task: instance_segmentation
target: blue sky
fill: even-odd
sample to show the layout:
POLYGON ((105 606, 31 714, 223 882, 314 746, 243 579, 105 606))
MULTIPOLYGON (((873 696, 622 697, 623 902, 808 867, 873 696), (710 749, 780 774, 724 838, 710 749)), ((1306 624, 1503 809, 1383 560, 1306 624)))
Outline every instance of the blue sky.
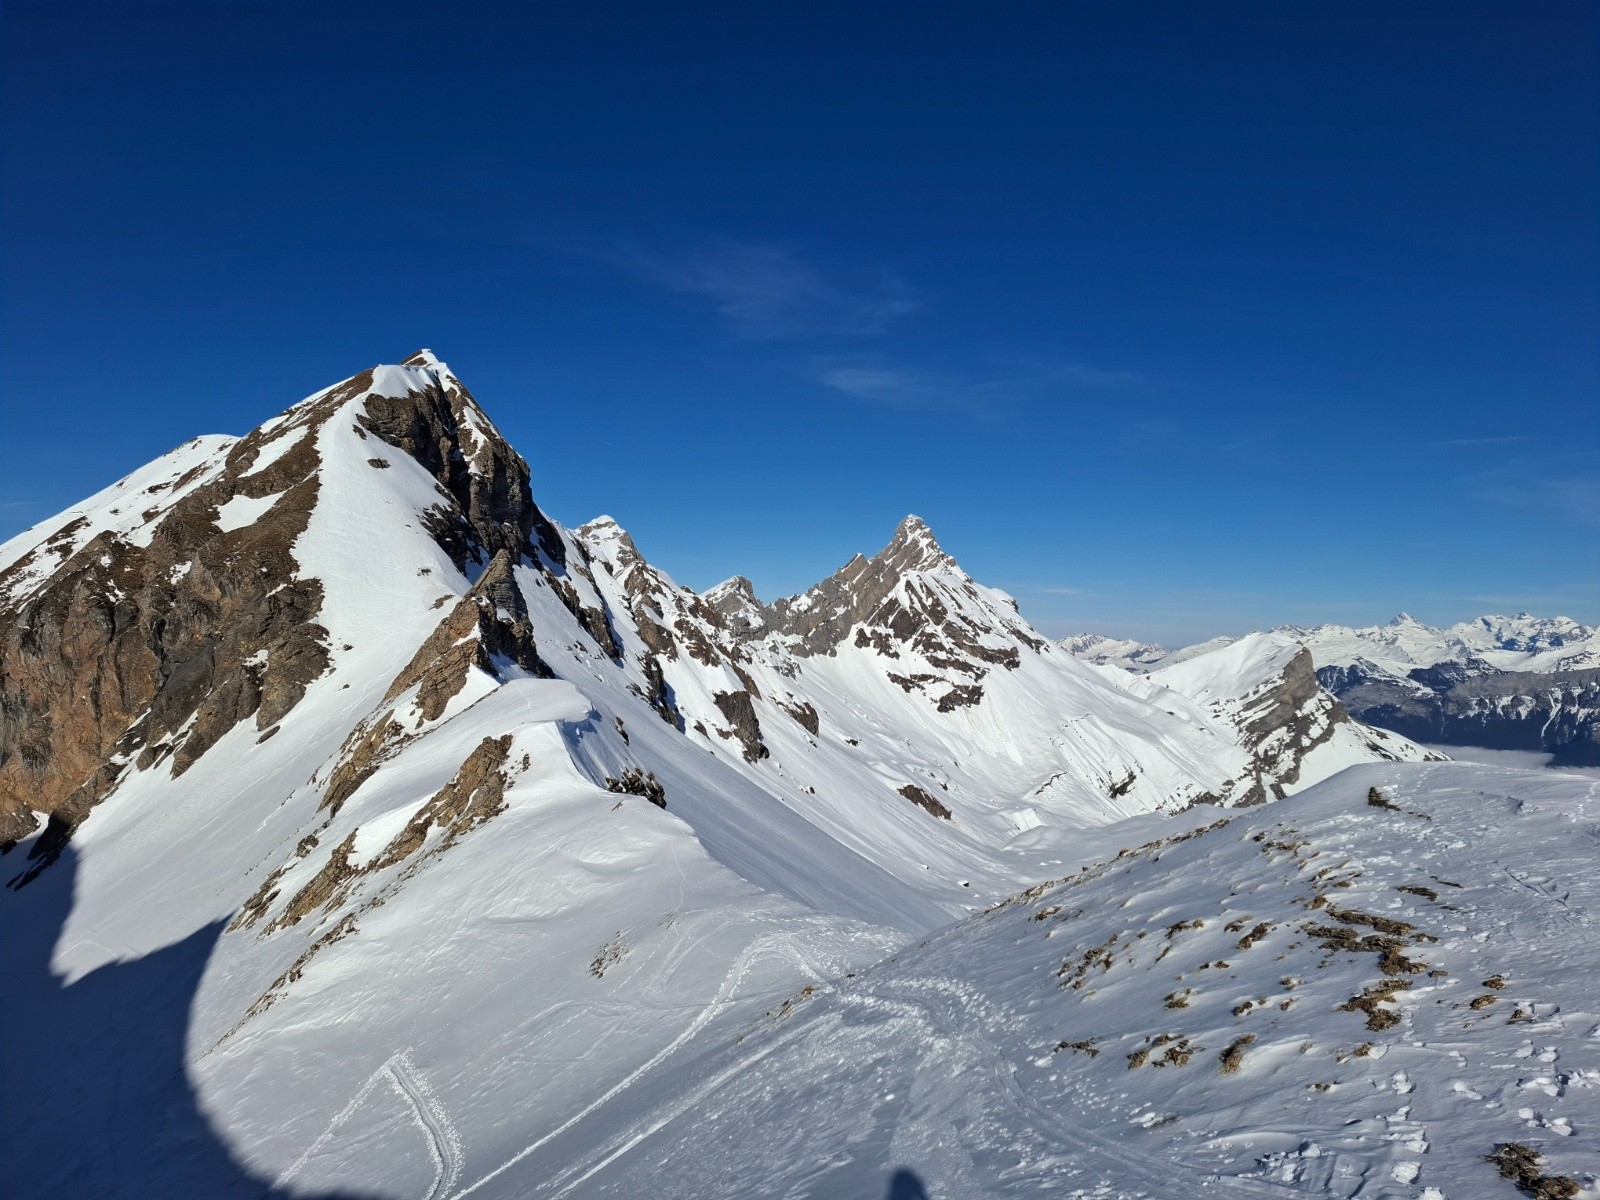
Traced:
POLYGON ((243 432, 317 387, 426 344, 450 362, 528 459, 541 505, 569 525, 609 511, 657 563, 695 587, 742 571, 769 597, 801 588, 919 512, 975 577, 1008 590, 1046 631, 1093 630, 1178 641, 1284 622, 1380 622, 1402 608, 1435 623, 1519 607, 1600 622, 1600 390, 1596 10, 1591 3, 703 4, 439 6, 194 3, 80 5, 8 3, 4 17, 4 432, 0 436, 0 536, 9 536, 197 432, 243 432))

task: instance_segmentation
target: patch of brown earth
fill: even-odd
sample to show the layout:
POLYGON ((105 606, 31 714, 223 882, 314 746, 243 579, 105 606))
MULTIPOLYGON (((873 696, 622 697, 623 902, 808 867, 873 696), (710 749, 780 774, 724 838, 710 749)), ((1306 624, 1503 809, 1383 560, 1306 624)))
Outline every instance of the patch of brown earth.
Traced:
POLYGON ((1562 1176, 1546 1176, 1540 1170, 1542 1155, 1531 1147, 1515 1142, 1498 1145, 1492 1154, 1485 1156, 1486 1161, 1496 1166, 1501 1178, 1509 1180, 1521 1191, 1537 1200, 1570 1200, 1578 1195, 1581 1189, 1576 1180, 1562 1176))

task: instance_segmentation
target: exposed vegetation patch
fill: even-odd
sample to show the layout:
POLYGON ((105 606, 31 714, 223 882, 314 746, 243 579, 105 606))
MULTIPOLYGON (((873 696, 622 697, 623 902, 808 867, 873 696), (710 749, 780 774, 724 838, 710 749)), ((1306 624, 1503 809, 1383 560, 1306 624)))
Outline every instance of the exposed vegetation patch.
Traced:
POLYGON ((1437 901, 1438 893, 1433 889, 1424 886, 1410 885, 1400 885, 1396 890, 1421 897, 1430 901, 1437 901))
POLYGON ((1186 1036, 1174 1033, 1166 1033, 1147 1039, 1145 1045, 1128 1055, 1128 1069, 1133 1070, 1148 1064, 1155 1067, 1174 1066, 1187 1066, 1194 1056, 1201 1048, 1194 1045, 1186 1036))
POLYGON ((1537 1200, 1569 1200, 1579 1194, 1580 1188, 1576 1180, 1563 1176, 1546 1176, 1538 1169, 1543 1157, 1538 1151, 1520 1143, 1505 1143, 1498 1146, 1492 1154, 1485 1156, 1486 1161, 1496 1166, 1502 1178, 1512 1181, 1518 1189, 1537 1200))
POLYGON ((1093 1040, 1083 1040, 1079 1041, 1062 1041, 1057 1043, 1053 1052, 1058 1053, 1063 1050, 1070 1049, 1086 1054, 1092 1058, 1097 1057, 1100 1052, 1093 1040))
POLYGON ((1359 995, 1339 1006, 1336 1011, 1358 1011, 1366 1014, 1366 1027, 1372 1031, 1382 1031, 1392 1028, 1400 1023, 1400 1015, 1393 1010, 1379 1006, 1392 1002, 1395 994, 1410 987, 1410 982, 1399 979, 1389 979, 1370 986, 1359 995))
POLYGON ((1103 943, 1085 951, 1076 962, 1070 959, 1064 962, 1056 973, 1061 982, 1061 986, 1078 990, 1084 987, 1092 971, 1103 973, 1112 965, 1114 950, 1121 935, 1114 934, 1103 943))
POLYGON ((1269 933, 1273 926, 1272 922, 1261 922, 1254 926, 1236 945, 1239 950, 1248 950, 1269 933))
POLYGON ((1255 1035, 1246 1034, 1240 1037, 1230 1044, 1220 1055, 1220 1069, 1223 1074, 1236 1074, 1241 1069, 1246 1050, 1256 1041, 1255 1035))

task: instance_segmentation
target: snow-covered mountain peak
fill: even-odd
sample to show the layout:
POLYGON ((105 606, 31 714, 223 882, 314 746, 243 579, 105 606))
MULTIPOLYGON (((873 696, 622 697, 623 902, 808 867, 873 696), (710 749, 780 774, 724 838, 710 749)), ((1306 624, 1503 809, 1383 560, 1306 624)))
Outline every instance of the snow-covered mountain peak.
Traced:
POLYGON ((642 556, 628 531, 609 515, 601 515, 578 527, 574 532, 580 540, 597 558, 616 566, 630 566, 642 560, 642 556))
MULTIPOLYGON (((766 607, 742 576, 699 596, 650 563, 616 520, 558 527, 533 504, 527 467, 457 378, 434 357, 417 355, 328 387, 242 438, 199 439, 30 533, 0 552, 0 852, 13 843, 0 917, 63 904, 58 970, 91 983, 102 967, 200 943, 211 958, 175 1071, 254 1172, 297 1194, 572 1195, 581 1142, 605 1151, 610 1119, 655 1086, 654 1068, 783 999, 1083 860, 1089 845, 1115 854, 1130 819, 1197 821, 1187 808, 1268 800, 1356 763, 1422 757, 1419 749, 1343 719, 1284 638, 1251 638, 1214 662, 1150 679, 1090 667, 1044 641, 1005 594, 973 581, 916 519, 803 595, 766 607)), ((72 1104, 42 1105, 16 1145, 99 1126, 72 1104)), ((57 981, 46 979, 44 1008, 7 1028, 118 1029, 90 1004, 83 1020, 59 1021, 57 981)), ((30 1157, 57 1195, 87 1194, 68 1152, 30 1157)))
POLYGON ((887 567, 902 572, 917 570, 932 570, 956 566, 955 560, 944 550, 927 524, 919 517, 913 514, 903 519, 890 542, 876 557, 887 567))
POLYGON ((421 348, 401 361, 401 365, 412 367, 438 368, 448 372, 448 367, 431 349, 421 348))

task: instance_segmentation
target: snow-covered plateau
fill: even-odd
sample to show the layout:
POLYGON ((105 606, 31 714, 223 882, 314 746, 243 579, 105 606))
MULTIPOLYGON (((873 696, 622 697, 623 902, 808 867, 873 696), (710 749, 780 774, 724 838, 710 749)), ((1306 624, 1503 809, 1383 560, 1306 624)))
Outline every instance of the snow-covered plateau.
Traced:
POLYGON ((674 583, 609 517, 563 528, 533 503, 528 468, 447 366, 425 351, 319 391, 244 437, 201 437, 0 547, 0 845, 4 846, 0 1192, 8 1197, 285 1196, 400 1198, 1213 1196, 1600 1197, 1599 799, 1589 779, 1458 763, 1353 718, 1319 681, 1302 638, 1260 633, 1137 672, 1091 663, 1036 633, 1008 596, 971 580, 917 517, 802 595, 764 603, 742 577, 700 594, 674 583))

